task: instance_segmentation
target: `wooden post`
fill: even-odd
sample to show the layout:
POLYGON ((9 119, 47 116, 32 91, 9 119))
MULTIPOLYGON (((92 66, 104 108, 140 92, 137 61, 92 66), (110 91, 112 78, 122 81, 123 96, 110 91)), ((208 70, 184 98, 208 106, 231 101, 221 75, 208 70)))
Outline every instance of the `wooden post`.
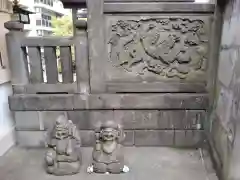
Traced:
POLYGON ((5 28, 9 30, 9 31, 6 35, 6 41, 8 54, 9 62, 11 73, 11 80, 12 84, 16 85, 17 84, 21 85, 28 84, 29 81, 28 76, 27 59, 26 52, 21 46, 21 41, 23 37, 24 39, 24 34, 23 30, 24 26, 23 24, 15 21, 9 21, 4 24, 5 28))

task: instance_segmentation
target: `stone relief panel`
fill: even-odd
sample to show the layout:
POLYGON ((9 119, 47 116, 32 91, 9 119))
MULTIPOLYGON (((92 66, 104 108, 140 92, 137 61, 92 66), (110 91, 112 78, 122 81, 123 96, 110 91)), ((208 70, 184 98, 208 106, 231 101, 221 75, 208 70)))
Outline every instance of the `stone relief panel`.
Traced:
POLYGON ((109 28, 107 45, 108 47, 108 57, 110 62, 116 69, 120 69, 131 76, 152 77, 158 80, 165 79, 191 80, 200 79, 204 79, 206 68, 206 64, 208 57, 208 50, 209 22, 207 17, 187 17, 183 16, 179 17, 146 17, 139 19, 126 17, 120 18, 114 18, 108 21, 108 28, 109 28))

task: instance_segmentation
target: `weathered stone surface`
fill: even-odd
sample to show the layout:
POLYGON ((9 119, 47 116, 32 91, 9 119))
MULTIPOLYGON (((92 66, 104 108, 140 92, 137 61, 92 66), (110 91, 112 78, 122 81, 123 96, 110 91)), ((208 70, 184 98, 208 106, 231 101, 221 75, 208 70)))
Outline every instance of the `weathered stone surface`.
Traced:
POLYGON ((34 111, 60 111, 69 110, 67 111, 76 110, 84 110, 89 109, 94 110, 125 109, 123 110, 134 109, 139 110, 146 109, 202 109, 206 109, 208 105, 208 94, 198 94, 170 93, 166 93, 158 94, 149 93, 143 95, 141 94, 103 94, 97 95, 93 94, 89 95, 57 95, 53 94, 49 95, 14 95, 9 97, 10 109, 14 111, 25 111, 29 110, 34 111))
POLYGON ((61 115, 57 117, 57 118, 51 132, 48 135, 46 145, 47 143, 47 151, 44 158, 45 158, 45 162, 46 168, 47 173, 59 176, 68 175, 72 175, 78 173, 80 170, 81 165, 82 161, 81 148, 81 139, 78 133, 78 131, 75 125, 70 120, 69 121, 65 115, 61 115))
POLYGON ((47 133, 46 131, 16 131, 16 141, 18 146, 21 147, 45 147, 46 143, 47 133))
POLYGON ((194 130, 188 130, 184 131, 176 130, 174 132, 174 146, 179 147, 202 147, 204 138, 204 131, 194 130))
POLYGON ((233 77, 234 71, 234 66, 236 62, 237 58, 235 56, 237 51, 235 50, 224 50, 220 52, 219 63, 218 78, 221 83, 226 87, 229 87, 231 83, 233 77))
POLYGON ((156 16, 152 17, 144 16, 139 17, 133 16, 124 17, 120 16, 109 16, 106 20, 109 33, 108 36, 108 52, 110 61, 115 70, 107 70, 106 73, 110 77, 109 81, 116 79, 123 79, 127 77, 134 79, 140 77, 145 80, 149 79, 160 80, 172 80, 193 81, 205 81, 204 76, 206 68, 206 64, 208 51, 208 34, 209 36, 208 18, 199 16, 195 18, 186 16, 177 17, 173 16, 166 17, 156 16), (122 74, 118 72, 122 70, 122 74))
POLYGON ((105 3, 104 6, 104 12, 109 13, 131 13, 135 12, 135 13, 139 12, 146 13, 154 13, 158 12, 173 13, 177 12, 188 13, 194 12, 211 13, 214 11, 214 4, 206 3, 200 3, 202 4, 196 3, 180 3, 174 2, 168 3, 164 3, 157 1, 150 3, 145 1, 143 2, 135 1, 135 3, 119 2, 115 4, 113 3, 105 3))
POLYGON ((125 136, 125 138, 123 142, 121 143, 125 146, 134 146, 134 140, 135 132, 130 130, 124 130, 125 136))
POLYGON ((220 163, 221 164, 217 166, 220 176, 226 176, 228 173, 230 161, 230 156, 233 149, 232 143, 230 142, 228 134, 226 130, 222 125, 221 121, 216 117, 214 118, 212 125, 212 129, 211 134, 212 132, 212 137, 214 149, 217 153, 217 157, 216 155, 215 160, 216 162, 219 158, 220 163))
POLYGON ((159 124, 159 129, 182 129, 180 130, 189 129, 203 129, 203 124, 205 120, 205 111, 189 110, 181 110, 179 111, 160 111, 159 114, 159 120, 158 118, 159 124))
MULTIPOLYGON (((239 26, 240 21, 239 20, 239 12, 236 11, 235 13, 229 13, 229 9, 231 12, 231 10, 229 7, 227 12, 226 10, 226 15, 229 14, 229 16, 227 17, 225 16, 223 27, 222 40, 222 45, 225 46, 229 47, 233 46, 240 45, 240 40, 238 36, 239 26)), ((236 5, 235 3, 235 7, 239 7, 236 5)), ((229 6, 231 6, 230 3, 229 6)))
POLYGON ((138 94, 132 93, 134 94, 111 94, 95 95, 91 95, 90 94, 88 104, 89 102, 89 107, 92 109, 122 109, 126 110, 131 109, 167 109, 205 109, 208 105, 208 95, 206 94, 195 94, 173 93, 153 94, 148 93, 144 94, 144 97, 142 94, 138 94))
POLYGON ((40 126, 39 113, 36 111, 28 111, 23 112, 14 112, 15 124, 16 130, 40 130, 40 126))
MULTIPOLYGON (((177 134, 182 135, 181 137, 182 141, 178 141, 178 146, 188 147, 193 144, 197 144, 198 137, 201 137, 197 135, 200 134, 197 130, 192 131, 188 130, 185 131, 181 130, 175 131, 175 135, 174 134, 174 130, 134 130, 136 131, 130 130, 124 130, 126 136, 125 139, 122 143, 123 145, 128 146, 134 146, 132 145, 141 146, 175 146, 174 141, 174 135, 176 139, 177 134), (183 140, 185 137, 185 141, 189 141, 189 144, 183 140), (187 133, 186 138, 185 136, 187 133)), ((17 143, 20 147, 45 147, 45 144, 47 136, 47 131, 16 131, 16 135, 17 143)), ((95 142, 95 136, 94 131, 88 130, 80 130, 79 133, 81 138, 82 146, 86 147, 93 146, 95 142)))
POLYGON ((157 129, 159 128, 158 123, 158 114, 159 112, 155 110, 139 110, 137 111, 127 110, 125 111, 114 111, 114 116, 115 120, 123 123, 123 127, 126 129, 157 129))
MULTIPOLYGON (((39 111, 39 116, 41 127, 40 131, 41 130, 48 130, 52 128, 53 128, 54 125, 57 118, 58 117, 61 115, 65 115, 67 118, 66 113, 67 112, 61 111, 41 111, 40 113, 39 111)), ((69 120, 71 120, 70 118, 69 120)))
MULTIPOLYGON (((125 138, 125 135, 122 128, 122 125, 113 121, 114 120, 107 121, 99 125, 99 128, 95 130, 95 144, 93 150, 92 159, 92 163, 89 167, 87 172, 103 173, 107 173, 118 174, 126 172, 126 170, 124 170, 126 164, 125 163, 122 142, 125 138)), ((129 170, 128 168, 127 173, 129 170)))
POLYGON ((77 128, 80 129, 84 130, 88 130, 92 129, 90 121, 90 117, 89 117, 91 112, 87 111, 67 111, 68 118, 72 120, 75 125, 76 123, 77 128))
POLYGON ((229 123, 232 111, 233 97, 233 92, 223 87, 222 87, 219 94, 217 101, 216 114, 219 118, 223 126, 226 128, 228 123, 229 123))
POLYGON ((95 142, 95 136, 94 131, 91 131, 81 130, 80 133, 81 138, 82 146, 85 147, 93 146, 95 142))
POLYGON ((167 131, 169 130, 163 131, 165 130, 160 131, 156 130, 136 130, 135 133, 135 145, 138 146, 173 146, 174 142, 174 131, 172 130, 167 131))
POLYGON ((179 179, 184 180, 203 180, 207 179, 212 180, 216 180, 216 173, 213 179, 212 173, 206 172, 204 165, 210 166, 213 170, 212 164, 206 164, 210 162, 210 157, 203 163, 199 149, 181 149, 161 147, 125 147, 125 158, 128 162, 131 171, 128 173, 120 175, 110 175, 106 174, 98 175, 93 174, 89 175, 86 170, 91 160, 92 148, 83 148, 83 165, 79 174, 67 177, 62 177, 50 176, 43 171, 43 157, 45 150, 41 149, 28 149, 14 148, 9 153, 2 157, 0 157, 0 168, 1 180, 32 180, 34 175, 34 180, 42 180, 46 179, 57 180, 61 179, 76 180, 94 180, 92 179, 105 180, 144 180, 149 179, 154 180, 164 178, 164 180, 175 180, 179 179))
POLYGON ((184 147, 199 147, 202 145, 203 141, 203 131, 195 130, 146 130, 137 130, 139 131, 135 131, 135 145, 138 146, 165 146, 184 147))
POLYGON ((108 93, 121 93, 130 92, 134 93, 143 92, 149 92, 162 93, 171 92, 182 93, 180 92, 187 93, 205 93, 206 91, 206 84, 202 82, 203 83, 196 83, 190 82, 192 83, 166 82, 143 82, 145 83, 137 82, 127 82, 116 81, 112 82, 107 82, 106 87, 108 93))
POLYGON ((155 110, 99 110, 97 111, 67 111, 69 118, 76 124, 79 129, 84 130, 92 130, 98 127, 98 125, 109 120, 114 120, 115 122, 122 123, 125 130, 148 129, 152 130, 155 129, 203 129, 203 123, 205 120, 205 111, 201 110, 159 110, 161 111, 155 110))
POLYGON ((34 111, 44 111, 53 110, 51 111, 58 110, 73 110, 73 95, 69 95, 71 94, 67 95, 16 95, 19 97, 15 98, 13 97, 15 96, 9 97, 9 99, 10 109, 13 110, 25 111, 29 110, 34 111))

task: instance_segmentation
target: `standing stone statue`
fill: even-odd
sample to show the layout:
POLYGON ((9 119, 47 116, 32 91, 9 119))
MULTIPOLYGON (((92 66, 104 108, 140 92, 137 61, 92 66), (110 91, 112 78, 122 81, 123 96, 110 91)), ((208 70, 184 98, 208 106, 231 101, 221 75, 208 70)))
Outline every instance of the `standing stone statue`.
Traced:
POLYGON ((115 123, 112 121, 107 121, 107 122, 101 125, 100 128, 95 131, 96 139, 96 143, 93 152, 92 156, 93 160, 91 166, 88 167, 87 172, 90 173, 94 172, 97 173, 111 173, 118 174, 126 172, 130 171, 129 170, 129 168, 125 165, 124 161, 123 146, 120 144, 123 140, 125 136, 122 129, 120 125, 115 123))
POLYGON ((82 158, 81 160, 81 153, 80 149, 81 143, 80 137, 77 130, 76 126, 69 120, 63 115, 62 115, 57 118, 57 119, 53 129, 50 134, 49 139, 47 144, 48 150, 45 156, 46 167, 46 171, 50 174, 53 174, 59 176, 66 175, 70 175, 78 173, 80 170, 82 158))

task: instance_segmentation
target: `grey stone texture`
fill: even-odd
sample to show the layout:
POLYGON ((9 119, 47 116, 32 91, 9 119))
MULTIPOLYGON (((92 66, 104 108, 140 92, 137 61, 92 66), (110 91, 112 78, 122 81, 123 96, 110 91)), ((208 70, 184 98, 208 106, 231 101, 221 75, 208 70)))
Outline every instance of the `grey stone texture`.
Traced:
POLYGON ((77 125, 78 129, 83 130, 93 130, 99 126, 102 123, 109 120, 114 120, 115 122, 122 123, 125 130, 139 130, 143 129, 147 130, 160 129, 165 129, 167 130, 171 129, 188 130, 194 130, 203 129, 203 125, 205 120, 205 110, 106 110, 90 111, 84 110, 86 111, 38 111, 40 112, 35 111, 15 112, 16 126, 16 130, 47 130, 52 127, 57 117, 62 114, 67 115, 69 119, 73 121, 73 123, 77 125))
POLYGON ((39 113, 36 111, 30 111, 32 112, 28 111, 29 112, 24 111, 26 112, 14 112, 15 126, 17 131, 18 130, 40 130, 40 126, 39 113))
POLYGON ((100 173, 105 174, 103 173, 119 174, 124 173, 124 167, 126 164, 124 157, 125 156, 124 151, 123 152, 124 148, 121 142, 125 139, 125 135, 123 131, 122 126, 120 123, 114 122, 113 120, 109 120, 104 123, 100 124, 100 125, 95 131, 95 142, 92 154, 92 161, 91 165, 93 169, 92 172, 96 173, 100 173))
POLYGON ((44 144, 45 132, 51 130, 58 116, 62 114, 67 115, 69 120, 72 120, 80 131, 83 146, 94 146, 94 130, 99 127, 100 124, 110 120, 112 120, 117 123, 121 123, 123 126, 126 134, 126 138, 123 144, 127 146, 176 146, 184 146, 188 147, 200 145, 203 140, 203 135, 202 131, 205 120, 205 110, 113 110, 108 110, 88 111, 43 111, 39 112, 35 111, 21 112, 15 112, 16 119, 17 141, 19 146, 43 146, 44 144))
MULTIPOLYGON (((240 24, 240 1, 236 0, 230 0, 232 1, 227 1, 226 6, 222 8, 221 12, 223 19, 223 28, 221 42, 221 49, 219 53, 219 58, 218 75, 216 80, 215 103, 214 101, 215 107, 211 113, 210 118, 211 116, 210 133, 210 142, 212 149, 212 155, 214 158, 216 164, 216 168, 220 178, 227 180, 235 180, 240 179, 239 166, 240 168, 240 158, 239 154, 240 148, 240 134, 239 136, 240 128, 239 130, 240 124, 239 108, 240 98, 239 90, 240 54, 239 55, 240 45, 239 30, 240 24)), ((218 18, 222 18, 219 15, 218 18)))
MULTIPOLYGON (((88 0, 88 21, 84 23, 84 27, 75 29, 74 37, 24 37, 22 32, 12 31, 7 35, 10 63, 12 63, 14 95, 9 98, 10 109, 16 113, 16 134, 18 146, 25 147, 44 147, 46 143, 46 134, 52 127, 57 117, 61 114, 67 114, 68 118, 77 126, 81 137, 83 146, 93 146, 95 142, 95 136, 94 131, 100 124, 110 120, 122 124, 126 135, 123 145, 128 146, 169 146, 173 147, 198 148, 203 146, 205 138, 204 133, 204 125, 208 123, 205 116, 209 103, 209 95, 206 87, 208 78, 207 71, 210 31, 211 17, 214 11, 214 4, 199 4, 188 2, 175 2, 143 1, 127 2, 96 0, 88 0), (61 51, 63 76, 63 83, 58 81, 58 72, 56 60, 56 47, 60 47, 61 51), (45 61, 46 65, 47 83, 43 84, 42 71, 38 46, 44 47, 45 61), (76 82, 72 83, 72 67, 69 47, 75 45, 76 82), (28 68, 24 65, 28 64, 25 48, 20 47, 31 47, 30 56, 36 59, 29 64, 35 71, 30 72, 30 80, 28 68), (123 64, 119 61, 117 65, 110 61, 117 61, 119 53, 123 60, 128 60, 123 64), (119 36, 121 46, 114 48, 113 44, 119 36), (110 13, 120 13, 114 16, 110 13)), ((186 179, 183 173, 179 177, 176 173, 174 177, 186 179)), ((223 82, 228 85, 231 78, 227 78, 223 82)), ((163 174, 169 170, 164 168, 163 174)))
POLYGON ((81 145, 81 139, 79 135, 79 133, 75 125, 63 115, 60 115, 55 122, 55 124, 51 131, 48 135, 47 140, 47 148, 45 156, 44 155, 46 172, 57 176, 71 175, 79 173, 82 162, 81 145))
POLYGON ((92 110, 97 110, 101 109, 105 110, 114 109, 122 109, 126 110, 131 109, 174 109, 178 110, 183 109, 200 110, 208 108, 209 102, 209 97, 207 93, 154 93, 145 93, 144 95, 139 93, 109 94, 56 94, 47 93, 45 94, 16 94, 9 97, 9 104, 12 111, 58 111, 85 110, 87 109, 92 110))
POLYGON ((93 174, 89 175, 86 171, 91 161, 92 148, 83 148, 82 152, 83 156, 83 165, 80 171, 80 173, 72 176, 64 177, 58 177, 46 174, 43 165, 43 156, 46 150, 36 149, 26 149, 14 148, 9 153, 2 157, 0 157, 0 168, 1 180, 28 180, 32 179, 39 180, 47 179, 56 180, 62 180, 66 179, 71 180, 92 180, 96 179, 103 180, 141 180, 152 179, 152 180, 164 178, 166 180, 174 180, 178 179, 189 180, 202 180, 206 179, 213 180, 217 180, 216 174, 214 172, 208 153, 203 149, 203 160, 202 162, 200 150, 186 150, 169 148, 149 147, 140 148, 130 147, 131 148, 126 147, 124 151, 127 164, 130 168, 130 172, 125 174, 117 175, 93 174))
MULTIPOLYGON (((202 147, 204 139, 204 130, 125 130, 126 137, 124 141, 123 140, 123 145, 128 146, 161 146, 182 147, 190 148, 197 147, 202 147)), ((17 145, 23 147, 45 147, 47 135, 47 131, 16 131, 17 145)), ((90 130, 80 130, 79 133, 81 137, 82 146, 86 147, 93 146, 95 141, 95 136, 94 131, 90 130)))

